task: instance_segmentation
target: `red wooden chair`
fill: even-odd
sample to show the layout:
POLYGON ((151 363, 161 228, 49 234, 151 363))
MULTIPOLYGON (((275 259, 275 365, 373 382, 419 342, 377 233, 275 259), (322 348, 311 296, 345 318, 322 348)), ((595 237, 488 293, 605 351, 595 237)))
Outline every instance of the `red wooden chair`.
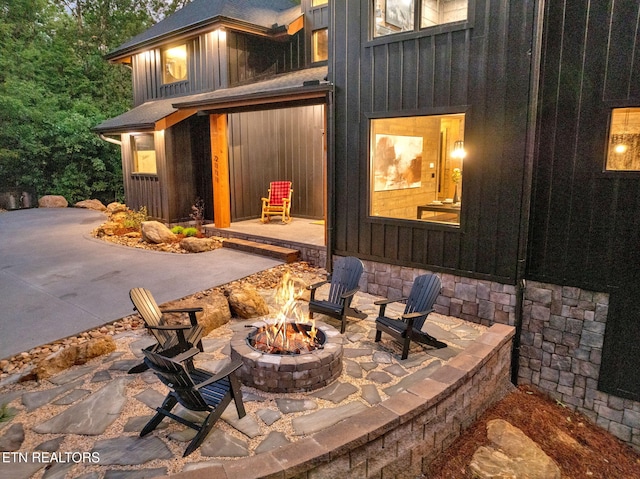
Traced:
POLYGON ((264 223, 270 221, 270 216, 281 216, 283 223, 289 223, 291 219, 290 211, 292 195, 293 190, 291 181, 274 181, 276 182, 271 182, 267 198, 263 197, 262 200, 262 210, 261 221, 264 223))

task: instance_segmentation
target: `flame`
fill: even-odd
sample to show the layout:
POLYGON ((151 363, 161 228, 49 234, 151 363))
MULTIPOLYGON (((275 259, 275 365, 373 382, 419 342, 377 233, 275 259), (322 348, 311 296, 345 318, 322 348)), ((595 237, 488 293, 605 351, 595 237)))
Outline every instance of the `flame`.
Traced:
POLYGON ((267 352, 275 351, 288 352, 298 352, 302 349, 312 350, 316 348, 316 339, 317 331, 314 321, 309 321, 303 312, 297 300, 301 295, 302 289, 296 287, 296 282, 291 277, 290 273, 286 271, 276 291, 275 300, 278 310, 274 323, 265 327, 260 338, 255 338, 256 347, 260 343, 264 344, 267 352), (296 324, 310 324, 311 328, 307 332, 307 328, 299 328, 296 324))

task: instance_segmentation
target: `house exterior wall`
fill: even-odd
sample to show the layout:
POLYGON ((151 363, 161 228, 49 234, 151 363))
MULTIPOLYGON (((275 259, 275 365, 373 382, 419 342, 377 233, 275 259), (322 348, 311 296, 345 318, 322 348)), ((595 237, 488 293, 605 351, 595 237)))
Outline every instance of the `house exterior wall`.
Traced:
POLYGON ((523 192, 531 42, 533 29, 533 1, 504 1, 470 0, 468 21, 371 39, 370 30, 373 21, 373 2, 336 0, 331 3, 331 35, 333 60, 329 64, 330 75, 335 85, 335 253, 341 255, 355 255, 363 259, 468 276, 498 282, 515 284, 523 192), (369 141, 371 119, 441 114, 465 113, 465 143, 464 188, 459 226, 369 216, 369 141))

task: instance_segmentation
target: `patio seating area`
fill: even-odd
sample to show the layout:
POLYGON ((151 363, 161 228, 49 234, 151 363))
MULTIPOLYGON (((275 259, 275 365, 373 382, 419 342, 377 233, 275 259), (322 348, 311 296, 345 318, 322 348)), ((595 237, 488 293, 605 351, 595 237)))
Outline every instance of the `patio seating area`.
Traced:
MULTIPOLYGON (((455 318, 432 314, 426 323, 424 330, 447 343, 446 349, 430 349, 414 343, 408 360, 400 360, 401 346, 392 339, 374 343, 378 297, 358 292, 353 304, 368 315, 364 320, 351 320, 344 335, 334 334, 343 339, 344 369, 339 379, 326 388, 299 394, 268 393, 244 386, 242 390, 247 416, 239 418, 234 407, 228 407, 202 445, 186 458, 182 458, 187 443, 193 439, 195 432, 173 421, 163 420, 152 433, 143 438, 137 436, 169 391, 150 370, 133 376, 126 372, 141 361, 143 349, 156 341, 144 330, 131 331, 116 337, 117 351, 104 358, 97 358, 82 366, 76 366, 40 384, 32 382, 14 384, 6 387, 0 397, 0 404, 7 403, 16 414, 12 421, 0 425, 0 441, 4 441, 12 430, 23 429, 24 440, 12 450, 57 453, 84 453, 84 457, 100 457, 98 461, 71 461, 55 463, 47 470, 47 474, 71 472, 74 478, 82 474, 97 478, 108 472, 122 474, 148 468, 148 474, 161 475, 232 462, 233 467, 243 467, 237 459, 269 456, 330 427, 380 405, 430 377, 437 377, 437 372, 487 335, 487 328, 455 318)), ((203 337, 203 350, 194 359, 197 367, 216 372, 229 363, 229 341, 233 333, 254 322, 234 320, 203 337)), ((40 477, 47 463, 31 459, 3 465, 12 478, 40 477)), ((202 417, 179 406, 174 412, 190 421, 202 421, 202 417)), ((390 304, 386 313, 402 314, 403 306, 390 304)), ((269 304, 273 305, 272 291, 260 291, 269 304)), ((340 328, 340 322, 320 315, 330 326, 340 328)), ((252 477, 256 477, 255 464, 247 463, 252 477)))

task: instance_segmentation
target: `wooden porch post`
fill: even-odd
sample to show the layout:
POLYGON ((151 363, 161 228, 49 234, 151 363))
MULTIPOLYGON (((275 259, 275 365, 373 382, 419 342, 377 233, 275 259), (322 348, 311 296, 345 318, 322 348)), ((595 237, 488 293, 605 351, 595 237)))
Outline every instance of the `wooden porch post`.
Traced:
POLYGON ((227 136, 227 118, 226 114, 210 114, 210 136, 212 160, 213 200, 213 216, 215 227, 220 228, 225 228, 230 227, 230 199, 229 166, 227 136))

